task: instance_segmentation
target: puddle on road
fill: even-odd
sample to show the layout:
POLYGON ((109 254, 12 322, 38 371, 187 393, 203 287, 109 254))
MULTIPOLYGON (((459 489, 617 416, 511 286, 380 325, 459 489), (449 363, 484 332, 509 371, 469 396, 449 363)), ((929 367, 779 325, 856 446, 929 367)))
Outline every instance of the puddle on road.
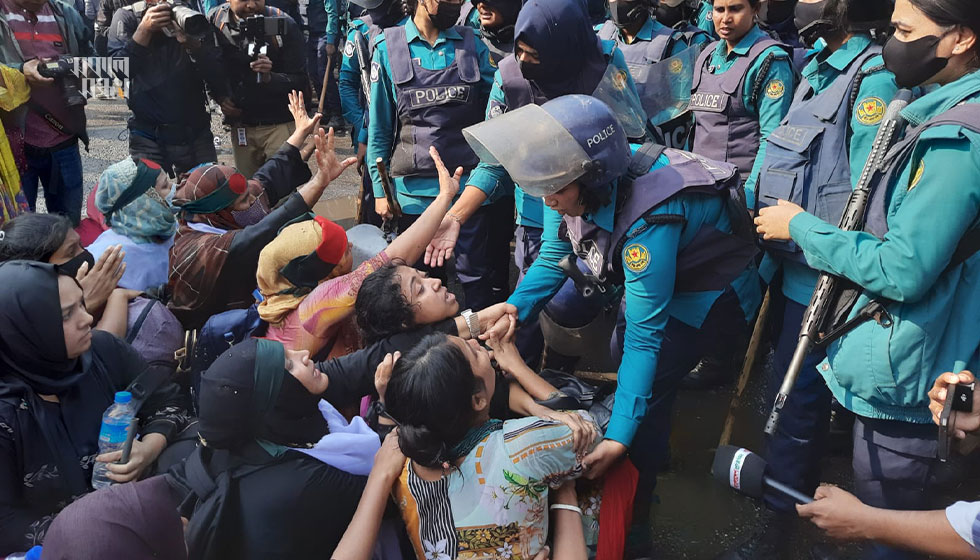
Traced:
POLYGON ((357 196, 349 195, 327 199, 322 199, 315 204, 312 211, 317 214, 325 217, 338 224, 345 229, 349 229, 355 225, 355 217, 357 209, 357 196))

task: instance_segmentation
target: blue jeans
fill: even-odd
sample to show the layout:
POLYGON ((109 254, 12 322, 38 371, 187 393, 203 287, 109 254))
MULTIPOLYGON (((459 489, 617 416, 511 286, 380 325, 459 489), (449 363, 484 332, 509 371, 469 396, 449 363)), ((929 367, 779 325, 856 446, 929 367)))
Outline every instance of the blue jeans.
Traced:
POLYGON ((76 227, 80 223, 83 189, 83 173, 79 149, 77 142, 69 146, 53 151, 25 145, 28 167, 21 177, 23 191, 32 212, 36 210, 36 204, 39 186, 43 186, 45 203, 48 213, 66 215, 76 227))

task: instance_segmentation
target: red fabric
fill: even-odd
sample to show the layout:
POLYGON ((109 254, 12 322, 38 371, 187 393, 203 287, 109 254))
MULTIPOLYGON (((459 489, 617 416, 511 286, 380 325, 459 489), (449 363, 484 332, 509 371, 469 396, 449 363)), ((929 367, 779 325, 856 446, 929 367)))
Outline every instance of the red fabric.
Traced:
POLYGON ((599 519, 599 533, 596 560, 620 560, 624 557, 626 537, 632 522, 633 504, 639 476, 638 471, 628 458, 624 458, 609 469, 604 477, 599 519))
POLYGON ((99 211, 95 204, 95 196, 98 189, 97 182, 87 199, 86 206, 87 217, 81 220, 79 226, 75 228, 76 233, 80 236, 80 242, 83 247, 87 247, 105 231, 110 228, 105 222, 104 216, 99 211))
POLYGON ((320 244, 316 250, 317 255, 324 263, 336 265, 340 263, 346 253, 348 246, 348 239, 345 230, 337 224, 321 216, 316 216, 315 221, 320 225, 322 233, 322 239, 320 244))

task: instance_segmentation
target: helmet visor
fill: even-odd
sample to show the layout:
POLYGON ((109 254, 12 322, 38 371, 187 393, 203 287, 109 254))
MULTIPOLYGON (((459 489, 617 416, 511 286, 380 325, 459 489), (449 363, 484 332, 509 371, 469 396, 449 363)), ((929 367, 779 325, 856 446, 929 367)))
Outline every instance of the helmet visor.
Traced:
POLYGON ((694 74, 694 67, 701 50, 700 46, 694 46, 652 65, 640 65, 636 68, 631 67, 631 71, 637 80, 648 85, 644 93, 642 107, 653 126, 658 126, 675 118, 688 109, 694 74))
POLYGON ((518 109, 466 128, 462 132, 469 145, 484 163, 502 166, 523 191, 532 196, 543 197, 555 193, 585 174, 585 166, 590 160, 583 148, 567 130, 553 117, 538 105, 527 105, 518 109))

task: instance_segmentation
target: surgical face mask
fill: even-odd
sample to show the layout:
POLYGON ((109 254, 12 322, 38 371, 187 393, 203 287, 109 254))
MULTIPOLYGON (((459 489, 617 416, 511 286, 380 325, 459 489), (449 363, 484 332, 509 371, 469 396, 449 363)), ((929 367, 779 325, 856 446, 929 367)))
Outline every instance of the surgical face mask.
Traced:
POLYGON ((91 271, 95 263, 95 258, 87 249, 83 249, 83 251, 74 257, 62 264, 58 265, 58 269, 60 273, 68 275, 73 278, 75 278, 83 263, 88 263, 88 270, 91 271))
POLYGON ((686 19, 686 15, 683 4, 676 6, 668 6, 662 1, 657 8, 656 13, 656 20, 663 25, 669 27, 673 27, 682 21, 686 19))
POLYGON ((899 40, 893 35, 886 44, 882 53, 886 68, 894 74, 898 87, 909 88, 921 85, 941 71, 947 66, 949 59, 937 56, 937 46, 946 33, 939 36, 931 35, 907 42, 899 40))
POLYGON ((649 16, 649 12, 648 5, 642 0, 619 0, 610 4, 611 18, 619 28, 629 27, 642 22, 649 16))
POLYGON ((165 201, 170 208, 174 208, 173 202, 177 188, 177 183, 172 183, 169 191, 166 197, 165 196, 165 201))
POLYGON ((264 201, 264 198, 260 195, 254 199, 253 203, 245 210, 231 212, 236 224, 244 228, 259 223, 263 218, 269 214, 270 210, 264 201))
POLYGON ((796 6, 794 14, 794 24, 799 32, 801 40, 809 47, 813 46, 817 40, 829 32, 833 31, 833 23, 825 17, 825 9, 829 0, 823 0, 816 3, 807 3, 799 2, 796 6))
POLYGON ((447 30, 455 25, 459 18, 461 13, 462 3, 452 4, 441 1, 437 3, 437 13, 433 14, 429 12, 427 5, 425 8, 428 14, 429 19, 435 27, 441 31, 447 30))

